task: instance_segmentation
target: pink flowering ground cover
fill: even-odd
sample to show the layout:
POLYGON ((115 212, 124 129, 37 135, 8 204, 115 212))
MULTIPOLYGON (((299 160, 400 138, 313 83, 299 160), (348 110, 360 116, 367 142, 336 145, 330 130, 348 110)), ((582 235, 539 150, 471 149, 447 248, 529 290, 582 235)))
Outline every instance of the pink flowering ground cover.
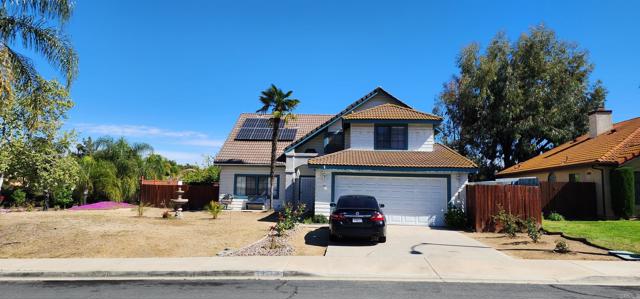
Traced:
POLYGON ((79 206, 75 206, 67 210, 107 210, 111 209, 128 208, 135 207, 132 205, 127 203, 119 202, 121 203, 110 201, 103 201, 95 203, 79 206))

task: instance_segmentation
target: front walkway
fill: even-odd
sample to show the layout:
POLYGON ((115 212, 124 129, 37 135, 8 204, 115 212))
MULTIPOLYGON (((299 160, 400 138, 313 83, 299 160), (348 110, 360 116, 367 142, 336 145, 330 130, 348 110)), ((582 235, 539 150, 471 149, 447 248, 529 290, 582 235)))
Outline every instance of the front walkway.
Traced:
POLYGON ((465 259, 471 257, 475 259, 489 260, 499 263, 511 257, 462 234, 458 232, 439 229, 433 229, 423 226, 409 226, 389 225, 387 229, 387 242, 378 244, 370 242, 349 240, 341 242, 334 242, 329 245, 326 252, 326 256, 333 257, 417 257, 432 258, 465 259))

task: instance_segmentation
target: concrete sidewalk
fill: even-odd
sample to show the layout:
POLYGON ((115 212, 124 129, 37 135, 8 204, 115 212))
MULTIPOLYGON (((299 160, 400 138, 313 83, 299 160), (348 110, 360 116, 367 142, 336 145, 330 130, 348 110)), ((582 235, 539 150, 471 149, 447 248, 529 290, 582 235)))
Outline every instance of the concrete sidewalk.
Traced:
POLYGON ((177 277, 204 278, 210 279, 219 278, 286 279, 377 280, 406 280, 423 281, 468 282, 569 284, 632 285, 640 285, 640 263, 619 261, 562 261, 505 259, 498 263, 489 259, 454 259, 435 256, 389 257, 326 257, 318 256, 310 257, 292 256, 290 257, 222 257, 188 258, 143 258, 121 259, 12 259, 0 260, 0 279, 6 280, 25 279, 116 279, 177 277))

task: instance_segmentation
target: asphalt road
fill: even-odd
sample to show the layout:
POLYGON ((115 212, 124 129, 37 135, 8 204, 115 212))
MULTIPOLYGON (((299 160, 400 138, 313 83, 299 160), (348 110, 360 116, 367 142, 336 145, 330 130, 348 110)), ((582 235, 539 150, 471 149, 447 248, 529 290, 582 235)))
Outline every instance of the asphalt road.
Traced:
POLYGON ((408 282, 321 281, 232 280, 217 280, 213 281, 191 280, 172 281, 160 280, 149 281, 139 280, 137 281, 36 281, 0 282, 0 298, 14 299, 23 298, 114 298, 122 299, 129 298, 147 299, 172 298, 229 298, 248 299, 255 298, 266 299, 277 298, 281 299, 292 298, 327 298, 331 299, 346 298, 350 299, 383 298, 387 299, 414 298, 479 298, 483 299, 502 298, 545 298, 640 298, 640 287, 588 286, 499 284, 443 283, 408 282))

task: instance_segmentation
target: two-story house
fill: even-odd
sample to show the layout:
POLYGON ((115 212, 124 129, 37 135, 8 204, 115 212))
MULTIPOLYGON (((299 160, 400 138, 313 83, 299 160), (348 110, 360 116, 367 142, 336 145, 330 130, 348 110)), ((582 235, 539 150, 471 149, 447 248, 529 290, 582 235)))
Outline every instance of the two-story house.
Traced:
MULTIPOLYGON (((283 125, 278 143, 277 186, 275 208, 286 202, 303 202, 317 214, 329 215, 330 204, 343 195, 373 195, 385 206, 384 211, 390 224, 428 225, 437 226, 444 225, 443 215, 449 203, 463 202, 468 175, 478 169, 473 162, 444 145, 436 143, 434 137, 438 125, 442 119, 435 115, 417 111, 379 87, 334 115, 297 114, 297 118, 283 125)), ((268 126, 268 115, 258 114, 242 114, 216 158, 215 163, 221 166, 220 194, 234 194, 234 208, 242 208, 244 200, 257 196, 266 196, 268 192, 270 145, 271 130, 268 126)))

